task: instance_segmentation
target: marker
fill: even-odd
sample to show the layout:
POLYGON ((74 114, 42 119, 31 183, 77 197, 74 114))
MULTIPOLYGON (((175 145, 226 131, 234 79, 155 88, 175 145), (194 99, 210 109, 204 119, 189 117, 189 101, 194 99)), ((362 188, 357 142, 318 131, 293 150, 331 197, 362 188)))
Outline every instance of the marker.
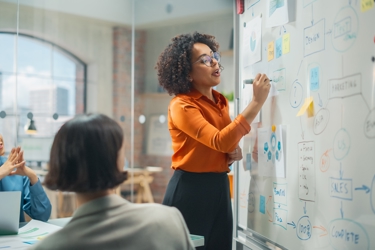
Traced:
MULTIPOLYGON (((254 80, 255 79, 247 79, 242 82, 245 84, 253 84, 254 80)), ((270 82, 272 82, 272 79, 270 79, 270 82)))

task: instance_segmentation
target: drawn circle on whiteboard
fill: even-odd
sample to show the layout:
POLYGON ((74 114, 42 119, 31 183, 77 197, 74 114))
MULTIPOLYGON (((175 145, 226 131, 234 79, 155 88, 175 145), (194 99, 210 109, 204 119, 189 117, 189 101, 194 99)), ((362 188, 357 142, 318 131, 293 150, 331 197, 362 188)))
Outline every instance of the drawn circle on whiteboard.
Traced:
POLYGON ((318 111, 318 113, 314 116, 314 120, 313 129, 315 135, 321 134, 324 131, 328 124, 330 116, 329 110, 324 108, 323 108, 318 111))
POLYGON ((350 148, 350 145, 351 141, 349 133, 345 130, 347 129, 341 128, 336 134, 334 138, 333 152, 336 159, 337 160, 341 160, 345 158, 349 152, 350 148))
POLYGON ((303 98, 303 88, 301 84, 297 81, 296 81, 294 82, 293 82, 290 93, 290 104, 293 108, 297 108, 301 103, 303 98))
POLYGON ((275 133, 272 133, 271 135, 270 142, 272 151, 275 151, 276 147, 276 137, 275 133))
POLYGON ((375 214, 375 174, 374 177, 373 176, 370 192, 370 201, 373 213, 375 214))
POLYGON ((370 111, 370 112, 366 118, 364 125, 364 132, 366 136, 366 137, 371 138, 375 138, 375 109, 374 109, 370 111))
POLYGON ((311 238, 312 232, 312 228, 310 220, 308 216, 302 216, 297 223, 296 227, 297 227, 296 233, 298 238, 301 240, 307 240, 311 238))
POLYGON ((359 28, 358 16, 354 9, 350 6, 346 6, 339 10, 334 20, 333 29, 331 34, 333 46, 335 50, 340 52, 344 52, 348 50, 352 47, 356 40, 359 28))

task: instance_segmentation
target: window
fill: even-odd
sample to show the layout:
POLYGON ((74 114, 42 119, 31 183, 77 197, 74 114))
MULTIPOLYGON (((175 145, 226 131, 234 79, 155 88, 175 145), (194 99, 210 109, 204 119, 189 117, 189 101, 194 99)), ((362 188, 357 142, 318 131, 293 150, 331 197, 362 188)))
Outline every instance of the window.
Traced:
POLYGON ((54 44, 37 38, 26 35, 3 32, 0 35, 0 118, 0 131, 4 136, 6 151, 9 151, 10 147, 22 144, 23 138, 52 138, 63 123, 77 114, 85 112, 86 65, 80 60, 69 52, 54 44), (32 113, 34 122, 38 132, 34 136, 27 135, 24 128, 29 124, 28 113, 32 113))

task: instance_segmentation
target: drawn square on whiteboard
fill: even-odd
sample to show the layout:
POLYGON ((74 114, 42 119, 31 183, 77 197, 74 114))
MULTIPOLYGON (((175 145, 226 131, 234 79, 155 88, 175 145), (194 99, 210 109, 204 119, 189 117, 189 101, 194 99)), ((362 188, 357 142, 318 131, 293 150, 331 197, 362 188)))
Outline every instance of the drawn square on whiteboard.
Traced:
POLYGON ((260 202, 259 211, 264 214, 265 214, 266 208, 265 210, 266 204, 265 196, 260 195, 260 202))
POLYGON ((282 53, 282 39, 280 36, 280 38, 276 40, 276 50, 275 48, 276 54, 276 58, 277 58, 281 57, 282 53))

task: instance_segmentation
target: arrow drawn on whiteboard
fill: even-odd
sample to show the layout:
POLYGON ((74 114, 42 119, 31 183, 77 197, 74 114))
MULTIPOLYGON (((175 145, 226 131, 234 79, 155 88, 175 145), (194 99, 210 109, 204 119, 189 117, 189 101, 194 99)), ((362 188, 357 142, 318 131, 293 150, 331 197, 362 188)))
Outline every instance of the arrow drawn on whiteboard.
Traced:
POLYGON ((284 31, 285 34, 286 32, 286 30, 283 24, 281 27, 280 25, 279 35, 281 35, 282 28, 284 31))
POLYGON ((297 74, 297 78, 298 77, 300 70, 303 60, 302 58, 297 74))
POLYGON ((362 185, 362 187, 358 187, 354 189, 357 190, 363 190, 367 193, 366 194, 370 192, 372 190, 370 188, 365 185, 362 185))
POLYGON ((306 206, 306 201, 303 209, 304 209, 304 213, 305 215, 307 211, 306 206))
POLYGON ((332 33, 332 29, 329 29, 326 33, 327 35, 331 35, 332 33))
POLYGON ((318 100, 318 104, 321 108, 323 105, 322 100, 319 93, 318 92, 318 96, 319 102, 318 100))
POLYGON ((342 204, 342 200, 341 202, 341 209, 340 207, 341 218, 344 218, 344 214, 342 204))
POLYGON ((314 18, 313 11, 313 4, 311 4, 312 10, 312 15, 311 19, 312 18, 311 23, 312 27, 314 25, 314 21, 313 16, 314 18))
POLYGON ((297 228, 296 227, 295 223, 294 222, 293 220, 292 223, 288 223, 290 222, 286 223, 294 228, 293 229, 297 228))
POLYGON ((301 129, 302 133, 301 134, 302 140, 304 140, 304 131, 302 126, 301 115, 300 117, 300 121, 301 129))
POLYGON ((339 169, 340 179, 344 178, 343 177, 343 172, 342 168, 342 164, 340 161, 340 171, 339 169))
POLYGON ((328 233, 327 229, 323 226, 314 226, 312 227, 323 231, 323 234, 319 235, 320 237, 328 235, 328 233))

